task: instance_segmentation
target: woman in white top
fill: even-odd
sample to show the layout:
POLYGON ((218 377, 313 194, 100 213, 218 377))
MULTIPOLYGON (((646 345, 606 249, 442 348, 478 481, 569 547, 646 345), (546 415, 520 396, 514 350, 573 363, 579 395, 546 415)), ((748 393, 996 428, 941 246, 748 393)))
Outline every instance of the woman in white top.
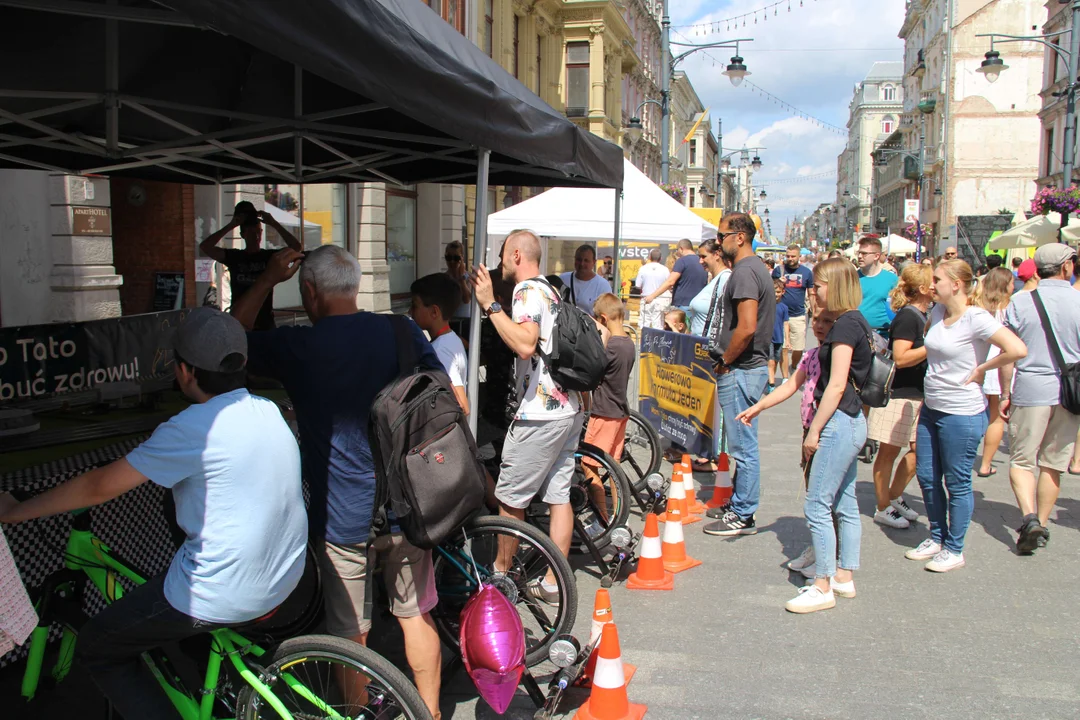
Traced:
POLYGON ((934 270, 934 291, 937 304, 931 312, 925 343, 928 365, 924 388, 924 401, 917 430, 917 476, 922 490, 931 537, 905 554, 911 560, 928 560, 926 570, 944 572, 964 566, 963 544, 973 511, 972 474, 978 448, 987 427, 986 400, 982 387, 986 374, 1026 356, 1026 346, 986 310, 968 304, 973 278, 970 266, 962 260, 948 260, 940 263, 934 270), (996 346, 1001 353, 987 361, 990 346, 996 346))
MULTIPOLYGON (((987 414, 989 424, 984 437, 981 461, 976 473, 979 477, 988 478, 996 472, 996 467, 992 465, 992 461, 1001 444, 1006 424, 999 412, 1002 392, 999 371, 987 372, 982 388, 988 400, 987 414)), ((1000 322, 1004 321, 1005 309, 1011 301, 1014 277, 1010 271, 1002 267, 992 269, 981 279, 972 299, 972 305, 983 309, 990 313, 1000 322)), ((987 356, 988 361, 996 357, 1000 350, 992 345, 987 356)))

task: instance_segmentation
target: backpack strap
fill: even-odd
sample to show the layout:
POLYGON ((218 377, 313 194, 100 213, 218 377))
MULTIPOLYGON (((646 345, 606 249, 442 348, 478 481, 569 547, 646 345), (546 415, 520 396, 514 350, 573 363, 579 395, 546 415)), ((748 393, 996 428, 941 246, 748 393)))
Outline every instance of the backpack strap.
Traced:
POLYGON ((415 373, 417 365, 417 359, 414 342, 409 324, 410 320, 400 315, 392 314, 387 316, 394 332, 398 358, 398 377, 406 377, 415 373))
POLYGON ((571 303, 576 304, 576 295, 574 287, 574 280, 575 272, 571 272, 570 287, 571 303))
POLYGON ((1046 309, 1037 289, 1031 293, 1049 347, 1052 353, 1052 356, 1059 374, 1065 371, 1066 365, 1059 345, 1052 328, 1046 309))

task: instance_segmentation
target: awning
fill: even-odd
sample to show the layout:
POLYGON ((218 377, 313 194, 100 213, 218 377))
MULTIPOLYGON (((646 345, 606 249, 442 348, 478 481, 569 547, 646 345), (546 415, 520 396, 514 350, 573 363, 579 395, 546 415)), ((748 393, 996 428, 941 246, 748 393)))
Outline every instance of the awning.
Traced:
POLYGON ((0 58, 8 71, 0 82, 0 167, 33 168, 55 171, 131 175, 153 179, 199 183, 384 181, 401 184, 475 181, 478 149, 490 149, 490 183, 511 185, 620 187, 622 183, 621 149, 580 129, 541 100, 419 0, 174 0, 120 4, 66 0, 0 0, 5 19, 0 58))

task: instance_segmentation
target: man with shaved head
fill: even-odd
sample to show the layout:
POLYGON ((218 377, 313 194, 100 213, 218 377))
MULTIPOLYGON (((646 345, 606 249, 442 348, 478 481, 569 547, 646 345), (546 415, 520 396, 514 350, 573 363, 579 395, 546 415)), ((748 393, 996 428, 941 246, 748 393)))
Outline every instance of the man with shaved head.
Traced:
MULTIPOLYGON (((514 285, 512 308, 504 309, 495 299, 491 275, 484 265, 477 267, 473 279, 474 291, 479 307, 488 317, 502 340, 516 355, 515 367, 518 408, 506 436, 495 494, 500 506, 500 514, 523 520, 525 510, 538 495, 550 508, 549 535, 565 556, 569 553, 573 528, 573 514, 570 504, 570 486, 574 468, 574 456, 583 422, 579 392, 565 390, 554 382, 538 351, 551 352, 556 307, 562 301, 558 294, 544 279, 540 270, 541 246, 536 234, 526 229, 510 232, 502 249, 501 262, 503 278, 514 285)), ((559 602, 558 588, 551 573, 547 577, 534 579, 528 586, 528 595, 550 604, 559 602)), ((516 548, 513 540, 500 539, 496 571, 507 571, 516 548)))
POLYGON ((639 328, 663 329, 663 316, 668 310, 671 303, 671 292, 667 290, 655 295, 655 300, 647 301, 668 279, 671 271, 661 262, 662 252, 656 247, 649 252, 648 261, 640 269, 634 281, 635 286, 639 288, 641 293, 641 306, 639 314, 639 328))

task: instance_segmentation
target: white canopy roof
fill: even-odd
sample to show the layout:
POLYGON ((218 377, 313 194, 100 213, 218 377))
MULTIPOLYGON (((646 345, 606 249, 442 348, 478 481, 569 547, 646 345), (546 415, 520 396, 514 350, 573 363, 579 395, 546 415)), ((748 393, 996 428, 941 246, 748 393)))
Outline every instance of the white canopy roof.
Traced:
MULTIPOLYGON (((545 239, 590 243, 612 241, 614 233, 615 192, 609 189, 575 188, 555 188, 487 217, 489 241, 488 265, 496 265, 502 239, 514 229, 528 228, 545 239)), ((692 240, 696 244, 704 239, 716 239, 716 228, 672 198, 628 161, 624 159, 624 178, 620 242, 642 242, 675 243, 684 238, 692 240)))
MULTIPOLYGON (((908 238, 895 234, 891 234, 882 240, 883 246, 883 251, 887 254, 912 254, 916 252, 916 243, 908 238)), ((925 247, 921 249, 925 250, 925 247)))

